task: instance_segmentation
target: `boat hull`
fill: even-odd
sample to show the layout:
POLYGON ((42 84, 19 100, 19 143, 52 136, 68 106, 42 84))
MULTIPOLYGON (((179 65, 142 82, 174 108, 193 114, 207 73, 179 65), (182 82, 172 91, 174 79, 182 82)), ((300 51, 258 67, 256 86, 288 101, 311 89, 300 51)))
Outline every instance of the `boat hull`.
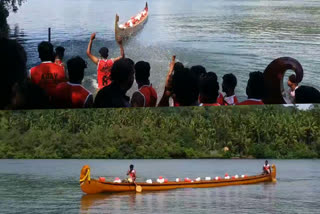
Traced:
MULTIPOLYGON (((122 28, 119 27, 119 17, 120 16, 116 15, 115 24, 115 38, 117 42, 124 41, 122 40, 126 40, 130 37, 134 35, 143 28, 144 24, 147 22, 148 18, 148 11, 146 15, 145 17, 144 17, 137 23, 133 26, 132 27, 122 28)), ((148 6, 146 2, 145 10, 146 9, 148 10, 148 6)))
MULTIPOLYGON (((263 175, 249 176, 245 178, 229 179, 214 180, 206 181, 182 182, 155 183, 151 184, 147 183, 136 183, 142 187, 142 191, 156 191, 169 190, 183 188, 208 188, 228 186, 236 185, 240 185, 253 184, 265 182, 276 182, 276 169, 274 165, 272 167, 273 169, 271 174, 263 175)), ((81 177, 80 175, 80 179, 84 180, 80 183, 81 188, 84 193, 91 194, 101 193, 105 192, 109 193, 116 192, 136 192, 136 185, 132 183, 124 183, 102 182, 94 179, 90 180, 82 178, 86 175, 86 170, 82 170, 81 177)))

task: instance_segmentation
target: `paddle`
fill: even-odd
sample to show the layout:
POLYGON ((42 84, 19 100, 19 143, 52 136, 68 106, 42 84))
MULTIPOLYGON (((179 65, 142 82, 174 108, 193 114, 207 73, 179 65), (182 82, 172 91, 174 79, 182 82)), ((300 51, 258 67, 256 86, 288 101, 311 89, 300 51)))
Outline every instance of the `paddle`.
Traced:
POLYGON ((136 186, 136 192, 140 193, 141 191, 142 193, 142 187, 140 185, 136 184, 135 180, 134 183, 136 186))

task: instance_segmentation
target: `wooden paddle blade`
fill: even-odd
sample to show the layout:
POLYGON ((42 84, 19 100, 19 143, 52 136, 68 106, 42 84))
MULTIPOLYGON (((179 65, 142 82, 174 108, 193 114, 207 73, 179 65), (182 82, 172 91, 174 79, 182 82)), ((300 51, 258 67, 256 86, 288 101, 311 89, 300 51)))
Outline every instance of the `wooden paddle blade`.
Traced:
POLYGON ((137 185, 136 188, 136 192, 140 193, 141 191, 142 193, 142 187, 139 185, 137 185))

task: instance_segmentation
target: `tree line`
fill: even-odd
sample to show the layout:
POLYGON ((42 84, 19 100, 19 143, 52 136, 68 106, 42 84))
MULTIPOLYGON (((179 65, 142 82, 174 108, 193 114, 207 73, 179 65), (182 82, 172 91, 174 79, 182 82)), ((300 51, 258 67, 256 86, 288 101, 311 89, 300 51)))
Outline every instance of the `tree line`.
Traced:
POLYGON ((0 111, 0 158, 110 158, 114 159, 151 158, 301 158, 320 158, 320 106, 304 112, 294 107, 284 107, 280 105, 265 105, 267 106, 211 107, 148 108, 116 109, 39 110, 25 111, 0 111))

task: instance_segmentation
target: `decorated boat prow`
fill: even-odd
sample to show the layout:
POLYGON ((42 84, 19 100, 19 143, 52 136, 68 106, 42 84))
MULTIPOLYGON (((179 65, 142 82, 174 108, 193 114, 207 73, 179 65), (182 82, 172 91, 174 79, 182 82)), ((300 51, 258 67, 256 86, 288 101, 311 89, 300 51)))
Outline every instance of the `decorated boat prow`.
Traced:
POLYGON ((157 182, 153 183, 142 182, 132 183, 120 183, 103 181, 96 179, 91 179, 90 171, 90 167, 86 164, 82 169, 80 175, 80 186, 83 192, 87 194, 107 193, 120 192, 137 192, 137 186, 140 186, 140 191, 154 191, 169 190, 183 188, 209 188, 227 186, 236 185, 240 185, 253 184, 267 182, 276 182, 276 166, 272 164, 272 169, 270 174, 263 174, 251 176, 233 176, 229 178, 221 178, 217 179, 217 176, 213 179, 185 181, 170 181, 162 183, 157 182))
POLYGON ((149 13, 148 10, 148 6, 147 1, 145 7, 141 12, 136 15, 132 17, 126 22, 122 24, 119 24, 119 17, 120 16, 116 15, 115 24, 115 38, 117 42, 128 39, 130 37, 138 32, 143 26, 146 22, 148 18, 149 13))

